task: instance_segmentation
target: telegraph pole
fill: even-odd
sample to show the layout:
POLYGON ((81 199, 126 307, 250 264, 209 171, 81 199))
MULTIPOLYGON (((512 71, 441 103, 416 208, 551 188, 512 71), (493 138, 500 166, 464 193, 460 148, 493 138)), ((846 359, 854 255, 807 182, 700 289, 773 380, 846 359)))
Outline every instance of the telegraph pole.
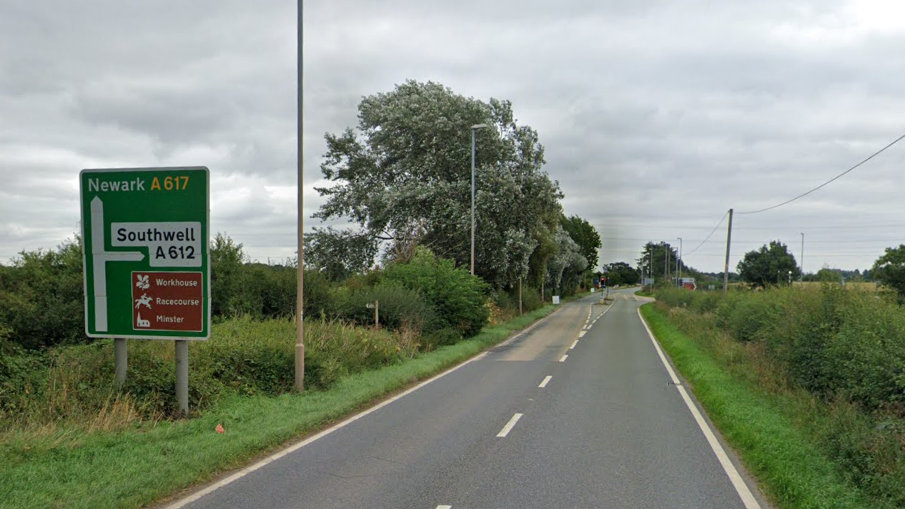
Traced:
POLYGON ((804 265, 804 239, 805 235, 803 231, 801 234, 801 259, 800 263, 801 267, 800 282, 802 282, 803 284, 804 265))
POLYGON ((733 213, 733 209, 729 209, 729 218, 727 232, 727 237, 726 252, 724 268, 724 286, 723 291, 724 297, 728 292, 728 279, 729 261, 730 255, 731 237, 732 225, 733 213))

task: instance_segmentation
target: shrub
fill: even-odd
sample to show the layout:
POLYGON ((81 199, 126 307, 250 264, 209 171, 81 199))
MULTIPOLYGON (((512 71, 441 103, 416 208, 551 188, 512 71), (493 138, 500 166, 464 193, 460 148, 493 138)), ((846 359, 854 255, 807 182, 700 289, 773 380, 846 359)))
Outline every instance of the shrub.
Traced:
POLYGON ((66 242, 53 251, 22 252, 11 267, 0 267, 0 321, 10 330, 9 337, 11 341, 29 349, 36 349, 61 344, 71 344, 89 341, 84 332, 84 294, 82 274, 82 256, 78 240, 66 242))
POLYGON ((827 286, 820 292, 803 292, 792 290, 785 301, 781 325, 773 328, 771 347, 773 355, 783 362, 792 380, 801 386, 817 394, 829 395, 837 384, 838 374, 829 355, 828 349, 839 329, 842 317, 840 310, 844 306, 842 299, 846 296, 837 288, 827 286))
POLYGON ((721 300, 716 307, 718 323, 724 328, 736 339, 743 342, 754 341, 758 339, 767 339, 768 334, 762 334, 779 319, 781 312, 779 303, 775 298, 775 292, 756 292, 752 293, 734 293, 721 300))
POLYGON ((417 291, 406 288, 392 282, 384 282, 375 287, 368 287, 352 292, 346 292, 340 310, 341 317, 363 326, 374 326, 374 309, 369 307, 377 301, 379 325, 395 330, 408 329, 419 332, 437 330, 437 315, 433 308, 423 296, 417 291))
POLYGON ((905 402, 905 319, 900 306, 875 303, 868 299, 856 298, 849 301, 842 322, 827 351, 834 372, 838 373, 838 387, 853 401, 873 410, 891 406, 902 407, 905 402))
POLYGON ((424 334, 422 341, 424 344, 426 350, 431 350, 437 347, 454 344, 462 339, 462 333, 456 329, 446 328, 424 334))
POLYGON ((192 368, 202 376, 217 380, 224 386, 241 394, 263 394, 274 395, 292 390, 294 382, 294 346, 295 328, 294 321, 285 318, 261 321, 255 321, 246 316, 226 321, 217 327, 215 336, 210 341, 195 344, 192 353, 192 368))
POLYGON ((543 307, 544 303, 541 299, 539 290, 532 287, 524 286, 522 292, 522 297, 523 313, 527 313, 543 307))
POLYGON ((695 300, 696 296, 693 292, 673 287, 660 287, 655 293, 656 299, 661 302, 670 307, 679 307, 688 308, 695 300))
POLYGON ((393 264, 386 268, 383 274, 384 281, 393 282, 403 287, 419 292, 433 307, 437 314, 437 329, 452 328, 458 330, 463 336, 468 337, 475 335, 487 324, 489 315, 485 293, 489 288, 479 277, 473 276, 465 269, 455 267, 452 260, 439 258, 428 250, 419 247, 410 262, 393 264))
MULTIPOLYGON (((334 297, 334 285, 327 276, 319 272, 312 270, 305 270, 303 275, 304 279, 304 312, 306 317, 322 318, 325 317, 331 318, 339 316, 340 312, 334 297)), ((295 301, 297 297, 296 288, 297 284, 293 283, 291 314, 294 315, 296 306, 295 301)), ((297 274, 293 269, 292 277, 297 279, 297 274)))
POLYGON ((0 325, 0 422, 14 416, 22 414, 27 408, 34 393, 34 386, 42 387, 46 378, 46 358, 38 353, 27 351, 9 339, 13 331, 0 325))
MULTIPOLYGON (((496 291, 491 294, 491 300, 500 310, 500 320, 505 321, 518 316, 519 308, 519 292, 517 286, 507 291, 496 291)), ((542 307, 543 303, 542 304, 538 289, 525 285, 522 289, 522 312, 527 313, 542 307)))

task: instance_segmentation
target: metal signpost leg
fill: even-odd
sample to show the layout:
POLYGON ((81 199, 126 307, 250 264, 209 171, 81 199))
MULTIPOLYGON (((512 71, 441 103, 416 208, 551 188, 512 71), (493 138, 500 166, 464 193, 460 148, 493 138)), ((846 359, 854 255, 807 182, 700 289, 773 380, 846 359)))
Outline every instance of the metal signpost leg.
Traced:
POLYGON ((127 375, 127 343, 125 338, 115 338, 114 341, 115 369, 115 378, 117 385, 121 387, 125 383, 127 375))
POLYGON ((180 339, 176 339, 175 344, 176 368, 176 389, 177 401, 180 413, 185 417, 188 413, 189 408, 188 399, 188 384, 189 372, 188 341, 180 339))

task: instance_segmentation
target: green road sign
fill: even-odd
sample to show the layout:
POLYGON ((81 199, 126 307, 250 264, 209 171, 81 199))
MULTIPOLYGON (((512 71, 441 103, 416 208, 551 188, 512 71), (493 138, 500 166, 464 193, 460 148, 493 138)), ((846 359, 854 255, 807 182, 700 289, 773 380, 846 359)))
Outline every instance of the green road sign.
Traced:
POLYGON ((81 214, 86 312, 86 331, 89 336, 146 339, 209 339, 210 309, 209 219, 209 170, 205 167, 177 168, 87 169, 80 173, 81 214))

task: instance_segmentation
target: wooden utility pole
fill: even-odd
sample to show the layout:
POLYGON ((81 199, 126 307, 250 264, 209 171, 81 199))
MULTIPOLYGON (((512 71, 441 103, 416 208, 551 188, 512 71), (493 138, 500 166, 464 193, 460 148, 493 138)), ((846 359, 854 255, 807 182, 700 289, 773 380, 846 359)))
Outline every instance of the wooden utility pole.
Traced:
POLYGON ((728 280, 729 260, 730 256, 731 236, 732 229, 733 209, 729 209, 729 218, 727 232, 727 237, 726 252, 724 268, 724 284, 723 291, 724 297, 728 292, 728 280))

